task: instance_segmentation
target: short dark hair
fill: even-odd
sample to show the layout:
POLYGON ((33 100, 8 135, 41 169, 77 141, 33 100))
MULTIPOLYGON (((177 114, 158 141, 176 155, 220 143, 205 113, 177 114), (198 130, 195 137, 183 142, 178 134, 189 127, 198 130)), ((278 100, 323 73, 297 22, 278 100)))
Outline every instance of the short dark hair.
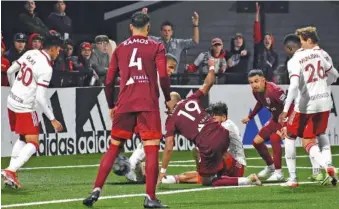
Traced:
POLYGON ((142 28, 146 26, 150 21, 150 19, 149 15, 139 11, 139 12, 134 13, 131 18, 131 24, 136 28, 142 28))
POLYGON ((162 30, 164 26, 170 26, 172 29, 173 31, 174 26, 171 22, 166 20, 167 21, 164 21, 161 25, 160 29, 162 30))
POLYGON ((211 105, 210 111, 212 115, 223 116, 224 114, 227 118, 228 114, 228 108, 226 104, 226 103, 221 102, 217 102, 217 103, 211 105))
POLYGON ((295 34, 287 34, 289 35, 285 36, 284 41, 283 40, 284 45, 288 46, 293 45, 295 45, 299 47, 301 46, 301 42, 299 37, 295 34))
POLYGON ((64 41, 59 33, 54 30, 51 30, 47 32, 43 38, 43 48, 46 49, 56 46, 62 47, 64 45, 64 41))
POLYGON ((264 74, 262 70, 260 69, 254 69, 250 70, 248 74, 248 78, 250 78, 259 75, 257 76, 264 77, 264 74))

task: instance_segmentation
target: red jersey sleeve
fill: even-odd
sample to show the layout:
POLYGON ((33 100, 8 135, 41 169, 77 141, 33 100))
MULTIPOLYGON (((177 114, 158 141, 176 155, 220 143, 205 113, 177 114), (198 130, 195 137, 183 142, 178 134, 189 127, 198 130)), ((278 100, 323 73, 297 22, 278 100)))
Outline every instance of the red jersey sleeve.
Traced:
POLYGON ((168 116, 165 123, 165 127, 166 133, 165 137, 175 136, 174 135, 176 130, 175 125, 173 120, 173 116, 168 116))
POLYGON ((117 74, 118 68, 118 57, 117 53, 118 49, 116 49, 113 54, 110 61, 108 71, 106 76, 105 89, 105 93, 107 102, 110 109, 113 108, 114 108, 114 81, 117 74))
POLYGON ((166 102, 170 100, 170 81, 167 72, 167 63, 165 53, 165 49, 163 44, 159 43, 157 53, 155 58, 156 66, 157 68, 159 73, 160 85, 164 95, 166 102))

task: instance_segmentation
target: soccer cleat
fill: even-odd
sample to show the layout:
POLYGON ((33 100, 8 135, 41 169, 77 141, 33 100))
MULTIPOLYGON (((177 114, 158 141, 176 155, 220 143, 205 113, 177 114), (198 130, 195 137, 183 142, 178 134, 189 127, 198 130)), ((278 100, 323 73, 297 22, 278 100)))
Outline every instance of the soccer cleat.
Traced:
POLYGON ((267 165, 264 169, 257 174, 259 178, 265 178, 270 175, 273 174, 274 170, 274 169, 268 166, 267 165))
POLYGON ((247 177, 249 179, 251 183, 251 185, 263 186, 262 185, 262 183, 256 174, 251 174, 251 175, 247 177))
POLYGON ((16 172, 14 172, 4 169, 1 173, 2 178, 4 179, 4 183, 6 187, 11 187, 15 189, 21 188, 22 186, 20 182, 18 181, 16 172))
POLYGON ((93 206, 93 205, 99 198, 100 194, 100 190, 94 190, 87 198, 83 200, 83 204, 89 207, 93 206))
POLYGON ((311 181, 315 181, 319 182, 324 181, 324 177, 325 178, 323 173, 318 173, 320 174, 313 174, 307 179, 311 181))
POLYGON ((168 208, 168 206, 167 205, 163 205, 158 199, 151 200, 147 195, 144 200, 144 208, 168 208))
POLYGON ((283 181, 284 179, 284 177, 282 173, 280 172, 275 172, 265 181, 283 181))
POLYGON ((332 185, 335 186, 336 186, 338 180, 337 177, 338 179, 336 172, 336 168, 335 168, 331 166, 332 167, 328 167, 326 171, 327 171, 328 177, 327 175, 324 181, 324 183, 327 179, 327 182, 330 177, 332 179, 330 180, 332 185))
POLYGON ((297 179, 288 178, 286 182, 281 184, 280 185, 280 186, 285 187, 289 187, 294 188, 299 186, 298 181, 297 179))
POLYGON ((131 169, 125 176, 126 177, 128 181, 135 182, 137 182, 137 179, 135 171, 131 169))

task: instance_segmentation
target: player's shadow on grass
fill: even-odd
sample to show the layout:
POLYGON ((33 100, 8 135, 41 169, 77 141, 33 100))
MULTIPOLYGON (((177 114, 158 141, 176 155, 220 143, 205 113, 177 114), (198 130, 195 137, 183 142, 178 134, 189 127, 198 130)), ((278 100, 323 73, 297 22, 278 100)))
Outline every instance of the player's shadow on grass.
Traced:
POLYGON ((141 183, 137 182, 108 182, 105 184, 110 185, 142 185, 146 183, 139 182, 141 183))
POLYGON ((280 189, 276 191, 279 193, 287 194, 292 193, 307 194, 310 193, 317 193, 328 192, 328 190, 334 188, 334 189, 337 187, 329 186, 325 186, 314 184, 310 185, 301 185, 300 187, 294 188, 278 188, 280 189))
POLYGON ((21 187, 21 189, 5 188, 4 189, 2 186, 1 191, 2 194, 11 195, 19 196, 21 195, 23 196, 28 195, 33 191, 22 189, 21 187))

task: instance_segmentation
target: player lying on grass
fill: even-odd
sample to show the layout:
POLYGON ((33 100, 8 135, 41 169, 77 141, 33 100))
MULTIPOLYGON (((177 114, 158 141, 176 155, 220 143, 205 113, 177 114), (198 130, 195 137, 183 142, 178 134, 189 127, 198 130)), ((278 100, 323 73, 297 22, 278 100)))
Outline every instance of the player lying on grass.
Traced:
POLYGON ((20 138, 14 143, 9 166, 1 172, 5 184, 14 188, 21 188, 22 186, 18 180, 17 176, 17 172, 30 158, 39 148, 39 121, 35 107, 38 102, 43 112, 51 122, 53 127, 57 132, 62 131, 63 127, 55 118, 52 110, 48 107, 48 103, 45 97, 52 75, 52 62, 59 54, 60 48, 63 44, 60 34, 55 31, 49 31, 44 37, 43 50, 29 50, 24 54, 9 68, 7 72, 11 86, 11 90, 7 100, 8 114, 11 131, 15 132, 20 138), (14 76, 18 71, 18 76, 14 76))
POLYGON ((284 180, 284 178, 281 167, 282 155, 281 139, 281 135, 280 131, 283 126, 278 122, 278 118, 283 109, 286 96, 283 90, 278 86, 272 82, 267 82, 261 69, 252 69, 248 74, 248 80, 253 92, 253 94, 257 102, 252 112, 246 118, 241 121, 246 125, 264 106, 272 113, 271 119, 264 125, 256 136, 253 140, 253 145, 262 158, 266 163, 265 169, 258 173, 258 177, 261 178, 269 177, 266 181, 277 181, 284 180), (272 146, 273 154, 273 158, 270 154, 264 142, 269 139, 272 146))
MULTIPOLYGON (((295 34, 302 40, 306 40, 302 46, 302 48, 307 49, 312 49, 319 50, 327 61, 333 66, 334 66, 332 60, 332 59, 327 52, 320 48, 318 44, 319 40, 318 34, 317 33, 317 29, 314 27, 303 27, 305 28, 300 28, 296 30, 295 34)), ((328 137, 325 133, 321 134, 317 137, 319 147, 324 156, 325 156, 330 163, 332 163, 332 157, 331 150, 330 141, 328 137)), ((308 179, 315 181, 322 181, 324 180, 324 176, 322 172, 321 171, 320 166, 310 155, 310 159, 312 164, 312 174, 310 178, 308 179)), ((336 81, 339 75, 339 74, 336 75, 329 78, 328 79, 328 85, 336 81), (333 81, 330 80, 333 79, 333 81)), ((328 182, 323 182, 323 184, 326 184, 330 182, 328 182)), ((330 85, 329 86, 329 90, 332 90, 331 89, 330 85)))
MULTIPOLYGON (((224 174, 224 182, 223 186, 249 185, 251 184, 260 185, 261 183, 253 174, 248 177, 243 177, 244 172, 246 164, 245 156, 242 141, 239 130, 235 124, 228 117, 228 109, 226 103, 219 102, 211 105, 208 109, 210 113, 213 117, 215 121, 219 122, 223 127, 229 131, 230 145, 228 151, 223 157, 223 161, 226 168, 224 174)), ((161 179, 161 183, 169 184, 180 183, 196 183, 201 184, 201 178, 198 173, 199 169, 199 152, 198 148, 194 148, 193 151, 197 169, 193 171, 186 172, 178 175, 168 175, 161 179)))
POLYGON ((321 152, 316 142, 316 138, 320 135, 324 134, 327 128, 329 113, 333 105, 329 85, 337 79, 338 73, 328 61, 324 57, 322 51, 315 49, 306 49, 300 48, 310 41, 309 37, 300 39, 297 35, 292 34, 285 37, 284 42, 284 49, 287 55, 291 57, 287 64, 290 81, 287 98, 286 98, 283 111, 279 117, 279 123, 285 121, 289 109, 293 101, 295 102, 294 111, 290 116, 287 125, 286 130, 284 130, 285 142, 285 152, 286 162, 289 172, 289 177, 287 182, 281 186, 297 187, 298 183, 296 173, 296 154, 295 141, 296 137, 302 138, 302 143, 304 148, 315 161, 328 172, 328 178, 334 186, 337 183, 336 170, 332 165, 328 157, 321 152))
MULTIPOLYGON (((199 161, 198 172, 201 177, 201 181, 203 185, 214 186, 223 186, 229 184, 229 177, 224 175, 227 170, 223 158, 227 151, 230 143, 229 132, 210 116, 202 107, 201 100, 209 91, 215 81, 214 60, 211 58, 208 62, 209 67, 209 71, 202 87, 185 100, 181 100, 178 93, 172 93, 174 96, 170 98, 175 105, 173 109, 169 108, 169 115, 166 121, 166 142, 163 154, 162 167, 158 179, 158 185, 166 175, 166 170, 172 154, 174 143, 174 133, 179 132, 185 137, 193 142, 199 150, 199 161)), ((256 175, 252 175, 256 182, 260 182, 256 175)))

